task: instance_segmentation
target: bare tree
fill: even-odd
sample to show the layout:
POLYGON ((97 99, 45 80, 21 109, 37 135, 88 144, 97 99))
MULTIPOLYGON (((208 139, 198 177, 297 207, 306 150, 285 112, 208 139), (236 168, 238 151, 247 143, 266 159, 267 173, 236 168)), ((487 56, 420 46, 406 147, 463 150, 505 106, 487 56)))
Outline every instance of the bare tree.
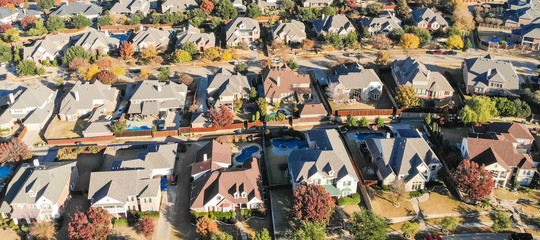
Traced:
POLYGON ((393 206, 398 207, 400 206, 399 201, 402 199, 406 192, 406 187, 404 181, 400 179, 396 180, 392 183, 392 188, 394 200, 393 206))
POLYGON ((328 85, 327 90, 327 94, 328 98, 335 103, 338 111, 341 104, 349 99, 349 94, 345 88, 342 84, 333 82, 328 85))

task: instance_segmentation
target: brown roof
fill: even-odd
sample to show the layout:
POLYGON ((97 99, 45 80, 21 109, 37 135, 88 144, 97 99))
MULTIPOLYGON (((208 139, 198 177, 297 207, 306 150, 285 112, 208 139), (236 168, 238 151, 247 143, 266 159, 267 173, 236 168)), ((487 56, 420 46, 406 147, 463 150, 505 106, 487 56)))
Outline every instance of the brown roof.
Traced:
POLYGON ((206 173, 201 177, 193 181, 191 195, 191 209, 203 207, 218 194, 223 197, 221 201, 214 206, 221 206, 226 207, 235 204, 246 203, 255 198, 262 200, 260 188, 259 189, 260 173, 257 158, 251 158, 246 161, 242 168, 222 169, 215 171, 206 173), (235 191, 239 194, 239 198, 234 198, 235 191), (247 194, 246 198, 241 197, 242 192, 247 194))
POLYGON ((310 83, 311 85, 310 76, 307 74, 303 74, 293 71, 285 65, 280 67, 276 67, 268 66, 262 70, 262 74, 264 82, 264 93, 267 98, 281 98, 281 93, 290 93, 307 94, 311 93, 310 83))
POLYGON ((317 103, 319 104, 305 104, 302 110, 300 115, 316 115, 314 114, 324 115, 328 114, 322 103, 317 103))
POLYGON ((497 134, 498 139, 511 141, 513 142, 517 142, 517 139, 525 139, 534 140, 534 138, 527 127, 523 124, 519 123, 514 123, 497 122, 493 123, 487 124, 475 127, 475 131, 479 133, 493 133, 497 134))
POLYGON ((508 170, 514 167, 518 167, 524 169, 535 169, 534 164, 531 158, 528 154, 521 154, 517 152, 512 142, 504 140, 477 138, 472 138, 467 138, 469 154, 469 159, 481 164, 485 164, 486 166, 496 162, 508 170))
POLYGON ((229 145, 219 143, 215 140, 213 140, 208 143, 202 148, 197 152, 196 156, 195 161, 192 168, 192 175, 200 173, 205 171, 212 170, 210 171, 216 170, 223 167, 216 163, 221 163, 231 165, 231 149, 229 145), (207 159, 208 160, 204 161, 204 156, 206 154, 207 159))

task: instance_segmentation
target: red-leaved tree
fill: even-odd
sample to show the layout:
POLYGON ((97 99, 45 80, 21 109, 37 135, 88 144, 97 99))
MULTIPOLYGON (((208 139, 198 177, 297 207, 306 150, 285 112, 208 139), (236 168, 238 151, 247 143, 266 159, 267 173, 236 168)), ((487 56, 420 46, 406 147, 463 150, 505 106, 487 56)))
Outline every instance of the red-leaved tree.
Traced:
POLYGON ((200 8, 206 15, 208 15, 213 11, 214 7, 214 3, 208 0, 206 0, 201 3, 200 8))
POLYGON ((196 229, 197 234, 201 236, 206 237, 218 232, 218 226, 216 222, 212 220, 207 216, 205 215, 197 220, 196 229))
POLYGON ((139 221, 138 229, 139 233, 140 233, 148 239, 150 239, 152 236, 154 232, 154 223, 152 219, 148 217, 146 217, 139 221))
POLYGON ((0 26, 0 32, 2 32, 2 33, 7 31, 8 30, 13 28, 11 24, 6 24, 8 23, 1 25, 0 26))
POLYGON ((20 4, 24 2, 24 0, 0 0, 0 7, 4 7, 11 4, 12 5, 16 5, 20 4))
POLYGON ((16 138, 13 138, 12 140, 8 142, 0 143, 0 165, 4 166, 3 165, 8 162, 16 162, 21 160, 22 159, 28 159, 32 157, 32 153, 31 151, 25 143, 16 138))
POLYGON ((104 84, 110 85, 116 83, 117 79, 117 77, 112 71, 108 70, 104 70, 97 74, 97 80, 104 84))
POLYGON ((105 239, 109 235, 111 231, 109 227, 111 223, 111 217, 106 210, 99 208, 90 208, 86 213, 80 212, 75 213, 70 222, 68 226, 68 231, 70 239, 91 240, 105 239))
POLYGON ((107 68, 112 66, 112 63, 110 59, 106 58, 101 58, 103 59, 96 60, 94 63, 100 68, 107 68))
POLYGON ((27 29, 31 27, 34 22, 38 20, 39 19, 35 16, 30 15, 23 18, 20 22, 20 24, 23 29, 27 29))
POLYGON ((358 7, 358 3, 357 5, 356 0, 348 0, 346 4, 349 8, 356 8, 358 7))
POLYGON ((131 43, 127 41, 122 41, 120 45, 120 54, 123 59, 129 59, 133 56, 134 52, 134 49, 131 43))
POLYGON ((234 116, 233 114, 227 106, 223 105, 221 105, 217 111, 215 108, 210 109, 209 113, 208 114, 213 126, 216 127, 222 127, 230 125, 233 122, 234 116))
POLYGON ((467 160, 463 160, 453 172, 452 171, 451 177, 456 183, 460 190, 466 193, 468 197, 474 200, 482 200, 486 197, 492 192, 494 185, 493 179, 491 173, 485 169, 483 163, 481 166, 476 162, 467 160))
POLYGON ((312 184, 307 185, 302 185, 298 188, 294 194, 294 204, 293 208, 295 212, 296 217, 300 220, 310 222, 321 223, 326 224, 334 210, 335 206, 335 203, 330 194, 326 192, 325 188, 320 185, 312 184))

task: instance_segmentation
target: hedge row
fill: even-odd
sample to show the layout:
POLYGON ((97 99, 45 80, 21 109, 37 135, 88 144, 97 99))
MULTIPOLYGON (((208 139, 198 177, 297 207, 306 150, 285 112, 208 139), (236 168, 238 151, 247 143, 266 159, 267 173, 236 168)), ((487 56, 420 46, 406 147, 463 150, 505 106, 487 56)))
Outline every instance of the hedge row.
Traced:
POLYGON ((222 220, 226 220, 237 217, 236 216, 236 212, 232 211, 228 212, 201 212, 191 211, 191 213, 195 218, 199 218, 204 216, 208 216, 211 220, 218 220, 218 219, 222 220))
POLYGON ((421 196, 426 193, 425 192, 425 191, 426 190, 423 189, 419 190, 412 192, 409 193, 411 199, 412 198, 416 198, 421 196))
POLYGON ((128 226, 128 220, 126 219, 118 218, 120 219, 115 219, 113 225, 116 226, 128 226))
POLYGON ((359 193, 354 193, 349 197, 340 197, 338 200, 338 204, 339 206, 348 205, 357 205, 361 202, 361 198, 359 193))
POLYGON ((159 211, 149 211, 145 212, 133 211, 132 213, 133 215, 138 217, 139 219, 147 217, 154 218, 159 218, 159 214, 160 215, 159 211))

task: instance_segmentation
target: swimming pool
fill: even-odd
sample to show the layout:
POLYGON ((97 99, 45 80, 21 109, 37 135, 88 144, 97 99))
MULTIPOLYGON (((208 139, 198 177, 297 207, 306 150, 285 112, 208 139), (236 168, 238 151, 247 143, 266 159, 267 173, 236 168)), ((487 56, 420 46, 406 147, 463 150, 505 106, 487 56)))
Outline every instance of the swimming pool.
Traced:
POLYGON ((126 33, 124 34, 111 34, 110 37, 115 38, 120 40, 120 42, 125 41, 127 41, 129 38, 131 34, 132 33, 126 33))
POLYGON ((272 142, 273 146, 282 149, 290 148, 294 148, 296 147, 299 149, 308 147, 307 141, 303 141, 296 138, 291 138, 293 139, 276 139, 272 140, 272 142))
POLYGON ((363 141, 365 141, 366 138, 384 138, 385 136, 385 134, 383 133, 357 133, 355 136, 358 140, 363 141))
POLYGON ((8 175, 12 173, 12 171, 10 167, 9 166, 5 166, 0 168, 0 179, 2 179, 8 175))
POLYGON ((125 130, 130 131, 146 130, 150 130, 153 128, 146 126, 137 126, 131 127, 127 126, 129 127, 125 130))
POLYGON ((242 149, 241 154, 237 156, 235 160, 239 163, 244 163, 248 158, 253 157, 253 154, 259 151, 259 147, 255 146, 252 146, 242 149))

